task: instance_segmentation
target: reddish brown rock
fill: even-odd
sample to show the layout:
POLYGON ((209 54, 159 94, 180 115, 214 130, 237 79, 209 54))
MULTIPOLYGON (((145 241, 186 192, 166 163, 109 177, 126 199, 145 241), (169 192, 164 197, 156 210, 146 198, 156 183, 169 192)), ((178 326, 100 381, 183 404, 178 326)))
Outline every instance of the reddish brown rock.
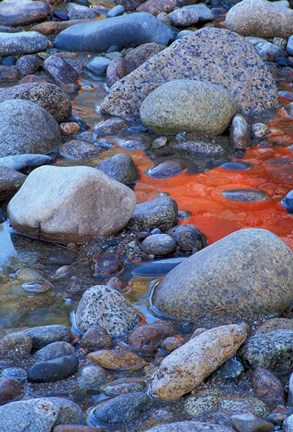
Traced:
POLYGON ((141 12, 146 12, 156 16, 157 15, 162 12, 166 12, 167 13, 173 11, 176 7, 176 0, 147 0, 147 1, 138 7, 137 10, 141 12))
POLYGON ((80 346, 90 351, 95 351, 97 350, 106 348, 107 349, 112 347, 113 345, 112 339, 105 329, 104 330, 101 326, 95 325, 96 326, 91 326, 83 335, 80 342, 80 346))
POLYGON ((176 332, 176 331, 172 325, 166 322, 162 321, 155 321, 155 322, 138 327, 129 335, 128 339, 128 343, 135 349, 147 354, 155 350, 161 341, 169 336, 173 336, 176 332))
POLYGON ((252 382, 253 388, 257 397, 263 401, 272 408, 274 408, 278 405, 285 405, 285 398, 283 384, 273 373, 268 370, 260 368, 256 368, 253 374, 252 382))
POLYGON ((23 385, 18 382, 18 381, 11 379, 4 379, 0 380, 0 405, 3 405, 19 397, 23 392, 23 385))
POLYGON ((87 359, 95 363, 104 368, 112 370, 137 370, 143 368, 147 363, 142 358, 128 349, 119 347, 113 350, 101 350, 93 352, 87 355, 87 359))
POLYGON ((19 79, 19 75, 17 69, 13 66, 8 66, 0 65, 0 83, 10 81, 16 81, 19 79))

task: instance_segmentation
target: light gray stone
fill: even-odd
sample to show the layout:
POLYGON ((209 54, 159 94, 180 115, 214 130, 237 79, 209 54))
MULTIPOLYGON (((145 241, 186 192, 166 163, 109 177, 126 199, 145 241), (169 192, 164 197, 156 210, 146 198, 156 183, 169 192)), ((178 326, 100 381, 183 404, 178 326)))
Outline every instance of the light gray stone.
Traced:
POLYGON ((81 5, 80 5, 73 3, 69 3, 68 5, 67 12, 70 19, 70 20, 87 19, 93 19, 97 16, 94 10, 88 7, 81 5))
POLYGON ((166 234, 156 234, 149 236, 140 244, 140 249, 147 254, 152 254, 156 256, 163 256, 168 255, 174 252, 176 248, 176 241, 170 236, 166 234))
POLYGON ((147 430, 146 432, 233 432, 233 430, 229 428, 225 427, 212 423, 201 422, 193 421, 182 421, 184 422, 169 423, 157 426, 147 430))
POLYGON ((0 25, 5 25, 20 26, 35 23, 44 19, 49 15, 51 11, 48 2, 44 1, 20 0, 3 0, 0 4, 0 25))
POLYGON ((283 423, 283 431, 286 432, 293 432, 293 415, 289 416, 283 423))
POLYGON ((194 9, 186 9, 180 8, 182 9, 176 9, 167 15, 170 20, 172 25, 180 27, 187 27, 197 23, 199 19, 198 12, 194 9))
POLYGON ((250 137, 251 133, 250 128, 246 119, 241 115, 237 114, 233 119, 231 127, 230 136, 230 142, 232 147, 238 149, 245 148, 249 147, 250 143, 250 137))
POLYGON ((63 325, 57 325, 40 326, 31 328, 24 330, 24 333, 32 338, 33 344, 33 348, 38 349, 42 348, 47 345, 54 342, 59 341, 70 341, 71 336, 71 332, 69 328, 63 325))
POLYGON ((286 49, 287 53, 291 56, 293 56, 293 35, 291 35, 288 40, 286 47, 286 49))
POLYGON ((9 203, 8 208, 8 216, 12 226, 20 232, 37 238, 55 241, 84 243, 94 238, 98 235, 107 235, 115 233, 122 229, 128 222, 134 209, 136 198, 132 190, 112 179, 100 171, 86 166, 65 167, 43 166, 33 171, 27 178, 22 187, 9 203))
MULTIPOLYGON (((49 46, 49 40, 43 35, 37 32, 29 31, 24 32, 12 33, 0 33, 0 55, 2 56, 27 54, 36 52, 45 51, 49 46)), ((1 15, 1 9, 0 10, 1 15)), ((1 8, 1 3, 0 7, 1 8)))
POLYGON ((6 167, 14 170, 19 171, 26 168, 32 168, 47 164, 51 162, 52 158, 48 155, 36 154, 25 154, 21 155, 8 156, 0 158, 0 166, 6 167))

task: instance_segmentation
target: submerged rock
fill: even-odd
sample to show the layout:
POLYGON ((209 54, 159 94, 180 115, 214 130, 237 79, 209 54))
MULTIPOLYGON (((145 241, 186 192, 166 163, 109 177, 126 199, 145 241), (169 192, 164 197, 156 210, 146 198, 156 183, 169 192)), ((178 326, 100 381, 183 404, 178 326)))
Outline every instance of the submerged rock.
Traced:
POLYGON ((106 235, 115 233, 124 227, 130 218, 135 205, 135 195, 129 188, 111 179, 103 173, 93 168, 82 166, 64 167, 43 166, 33 171, 28 177, 22 187, 9 203, 8 213, 10 222, 15 229, 22 233, 42 239, 55 241, 84 243, 94 238, 98 235, 106 235), (22 202, 26 202, 26 206, 23 206, 22 202))
POLYGON ((118 154, 109 159, 103 160, 100 164, 98 168, 103 172, 112 178, 124 184, 129 184, 133 183, 137 180, 138 176, 138 169, 130 155, 126 154, 118 154))

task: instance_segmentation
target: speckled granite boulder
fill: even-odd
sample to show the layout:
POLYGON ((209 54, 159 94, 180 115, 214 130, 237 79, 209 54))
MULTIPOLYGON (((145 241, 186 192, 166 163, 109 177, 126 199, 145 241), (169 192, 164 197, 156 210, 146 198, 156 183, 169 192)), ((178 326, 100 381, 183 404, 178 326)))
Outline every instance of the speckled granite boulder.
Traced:
MULTIPOLYGON (((18 54, 16 55, 24 54, 33 53, 41 51, 45 51, 49 46, 49 40, 43 35, 37 32, 29 31, 28 32, 8 33, 0 33, 0 55, 3 56, 13 55, 18 54)), ((1 8, 1 2, 0 5, 1 8)))
POLYGON ((146 432, 233 432, 233 430, 229 428, 217 425, 218 424, 211 423, 192 421, 184 421, 182 422, 170 423, 159 425, 147 430, 146 432))
POLYGON ((51 11, 49 6, 47 2, 43 1, 21 0, 5 0, 0 3, 0 24, 5 25, 20 26, 35 23, 44 19, 49 15, 51 11))
POLYGON ((9 203, 8 212, 11 225, 19 232, 36 238, 54 241, 84 243, 94 238, 98 235, 109 235, 119 231, 126 225, 132 214, 136 200, 134 192, 126 186, 112 179, 97 169, 84 166, 66 167, 43 166, 33 171, 27 178, 22 187, 9 203))
POLYGON ((224 132, 236 111, 234 100, 230 92, 225 89, 224 87, 207 82, 191 80, 174 80, 166 83, 160 86, 148 95, 141 105, 140 112, 140 117, 143 123, 151 130, 161 134, 176 133, 182 131, 194 131, 211 135, 218 135, 224 132))
POLYGON ((233 233, 193 255, 167 274, 155 291, 153 298, 153 302, 156 308, 163 312, 177 317, 191 319, 204 314, 212 314, 214 310, 221 308, 236 318, 242 318, 250 320, 272 312, 281 312, 291 305, 293 298, 293 252, 285 243, 271 232, 261 229, 244 229, 233 233))
POLYGON ((59 34, 55 40, 55 46, 60 49, 71 51, 81 51, 102 52, 106 51, 109 47, 115 45, 120 49, 128 47, 137 46, 145 43, 152 42, 160 43, 166 45, 175 38, 172 30, 155 17, 146 13, 133 13, 109 19, 86 23, 78 24, 66 29, 59 34))
POLYGON ((261 58, 257 54, 253 46, 242 37, 230 31, 216 28, 204 28, 192 34, 176 41, 168 48, 153 57, 131 73, 113 85, 109 94, 100 105, 103 111, 128 119, 132 119, 138 117, 140 107, 142 102, 149 93, 164 83, 172 80, 185 79, 208 81, 214 84, 221 84, 230 91, 235 99, 238 111, 244 113, 263 110, 277 104, 277 90, 273 77, 261 58))
POLYGON ((112 336, 118 336, 127 333, 135 327, 139 322, 139 318, 134 309, 123 296, 123 295, 116 290, 110 287, 101 285, 96 285, 86 290, 78 306, 76 313, 76 325, 81 331, 85 331, 90 327, 94 325, 98 325, 102 327, 112 336))
POLYGON ((289 3, 286 1, 280 1, 272 2, 265 0, 244 0, 231 8, 226 17, 225 24, 227 28, 244 36, 255 36, 267 38, 276 37, 287 38, 292 34, 293 28, 293 10, 289 8, 289 3))
POLYGON ((205 378, 218 368, 223 363, 234 355, 245 340, 247 336, 248 326, 243 323, 217 327, 206 331, 195 337, 171 353, 163 360, 151 381, 151 395, 162 400, 171 400, 176 399, 191 391, 203 382, 205 378))

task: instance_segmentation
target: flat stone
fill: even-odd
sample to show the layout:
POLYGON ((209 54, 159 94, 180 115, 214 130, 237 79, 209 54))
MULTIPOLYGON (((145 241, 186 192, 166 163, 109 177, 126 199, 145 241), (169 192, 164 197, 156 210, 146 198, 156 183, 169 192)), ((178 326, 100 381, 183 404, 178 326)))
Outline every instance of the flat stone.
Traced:
POLYGON ((54 342, 59 341, 70 341, 71 337, 71 332, 69 328, 63 325, 52 325, 35 327, 27 329, 23 332, 27 335, 32 339, 33 348, 38 349, 42 348, 47 345, 54 342))
POLYGON ((132 216, 130 220, 130 224, 136 227, 141 229, 154 228, 159 228, 165 230, 170 228, 177 223, 177 212, 178 210, 176 202, 168 196, 161 196, 161 197, 136 205, 132 216))
POLYGON ((26 176, 10 168, 3 166, 1 166, 1 160, 0 163, 0 201, 7 200, 11 198, 19 189, 25 180, 26 176))
POLYGON ((231 92, 236 102, 238 113, 251 113, 257 111, 262 111, 278 104, 277 99, 277 91, 274 79, 263 61, 256 52, 253 46, 242 37, 227 30, 212 28, 204 28, 176 41, 169 47, 151 58, 138 68, 115 84, 111 89, 109 94, 100 105, 101 109, 107 113, 131 120, 138 117, 140 107, 144 99, 154 90, 161 85, 169 81, 187 79, 205 81, 222 85, 231 92), (241 83, 238 76, 242 76, 241 83))
POLYGON ((43 1, 19 0, 5 0, 1 2, 0 9, 0 24, 3 25, 21 26, 35 23, 44 19, 49 15, 51 11, 49 6, 47 2, 43 1))
POLYGON ((129 370, 134 371, 143 368, 147 364, 144 359, 128 349, 119 347, 112 350, 100 350, 91 353, 87 355, 87 359, 94 363, 95 363, 102 367, 110 370, 125 371, 129 370))
POLYGON ((241 202, 256 202, 263 201, 269 198, 269 195, 265 192, 261 190, 255 189, 229 189, 231 190, 226 190, 222 192, 222 195, 226 198, 230 200, 241 202))
POLYGON ((109 47, 116 46, 120 49, 139 45, 150 42, 160 43, 166 45, 174 38, 172 30, 156 18, 151 15, 144 13, 135 13, 116 17, 109 19, 73 26, 61 32, 55 40, 55 46, 59 49, 70 51, 79 51, 102 52, 107 51, 109 47))
MULTIPOLYGON (((0 33, 0 55, 3 56, 13 55, 17 54, 17 55, 33 53, 37 52, 44 51, 49 47, 49 40, 43 35, 37 32, 27 31, 26 32, 10 33, 0 33)), ((1 9, 0 10, 0 20, 1 18, 1 9)))

